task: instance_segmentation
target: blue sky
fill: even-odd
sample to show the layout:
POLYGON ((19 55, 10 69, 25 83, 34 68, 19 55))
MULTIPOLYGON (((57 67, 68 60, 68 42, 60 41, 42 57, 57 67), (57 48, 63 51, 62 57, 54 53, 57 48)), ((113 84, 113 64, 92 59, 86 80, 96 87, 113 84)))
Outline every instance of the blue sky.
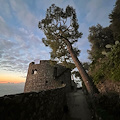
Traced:
MULTIPOLYGON (((69 5, 73 6, 76 10, 78 20, 80 27, 79 29, 83 34, 82 38, 80 39, 76 45, 81 51, 81 53, 79 59, 83 62, 88 61, 88 57, 87 50, 90 49, 90 43, 89 43, 87 38, 89 33, 89 28, 93 25, 97 25, 98 23, 105 27, 109 25, 109 20, 108 16, 111 12, 112 11, 115 4, 116 0, 0 0, 0 54, 0 74, 8 75, 8 73, 11 74, 21 77, 21 78, 26 76, 29 63, 33 61, 37 62, 40 60, 46 59, 50 59, 50 53, 49 55, 50 49, 46 47, 45 47, 41 40, 44 35, 42 31, 38 29, 38 22, 45 17, 46 10, 53 3, 60 7, 64 8, 68 5, 69 5)), ((0 80, 1 82, 3 78, 0 75, 0 80)))

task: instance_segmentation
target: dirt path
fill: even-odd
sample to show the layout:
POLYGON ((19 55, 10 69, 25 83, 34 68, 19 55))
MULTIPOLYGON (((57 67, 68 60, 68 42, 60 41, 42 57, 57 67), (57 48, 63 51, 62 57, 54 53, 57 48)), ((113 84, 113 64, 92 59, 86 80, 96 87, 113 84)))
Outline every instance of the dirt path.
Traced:
POLYGON ((91 118, 91 114, 89 109, 88 106, 85 96, 82 91, 83 90, 78 90, 77 92, 73 92, 68 94, 67 97, 68 107, 69 111, 67 115, 66 115, 64 119, 67 120, 93 120, 91 118))

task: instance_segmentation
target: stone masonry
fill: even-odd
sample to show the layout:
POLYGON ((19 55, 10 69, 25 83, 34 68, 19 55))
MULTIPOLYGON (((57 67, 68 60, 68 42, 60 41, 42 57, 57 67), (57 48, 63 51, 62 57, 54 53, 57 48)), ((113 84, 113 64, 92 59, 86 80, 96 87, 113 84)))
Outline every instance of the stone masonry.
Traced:
POLYGON ((32 91, 38 92, 42 90, 46 90, 59 88, 60 87, 65 84, 66 84, 66 90, 68 93, 71 89, 71 70, 65 67, 58 64, 56 64, 52 65, 50 60, 42 60, 41 59, 40 64, 36 64, 33 62, 32 61, 29 65, 29 67, 28 71, 25 85, 24 92, 34 92, 32 91))
POLYGON ((0 97, 0 120, 61 120, 63 116, 64 112, 64 105, 66 104, 65 97, 65 87, 63 86, 60 88, 50 90, 46 90, 38 92, 31 92, 18 94, 10 95, 6 95, 2 97, 0 97))

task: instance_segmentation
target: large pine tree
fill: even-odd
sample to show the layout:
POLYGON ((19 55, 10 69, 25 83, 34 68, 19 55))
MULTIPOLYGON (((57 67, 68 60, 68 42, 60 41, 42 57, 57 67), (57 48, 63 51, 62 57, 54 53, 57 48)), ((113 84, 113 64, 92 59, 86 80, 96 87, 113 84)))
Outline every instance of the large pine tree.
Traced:
POLYGON ((52 59, 60 59, 65 62, 67 62, 68 58, 70 61, 69 57, 70 59, 71 57, 75 64, 78 69, 84 83, 88 91, 91 95, 97 92, 96 89, 94 89, 92 81, 90 80, 88 75, 84 69, 82 65, 77 57, 78 56, 80 51, 72 46, 74 43, 78 41, 78 38, 81 38, 82 34, 82 33, 78 31, 79 27, 76 14, 75 9, 72 8, 74 7, 68 6, 66 7, 65 12, 62 8, 55 6, 53 3, 47 10, 45 19, 42 19, 39 23, 38 27, 43 31, 46 36, 47 37, 42 39, 44 44, 52 49, 51 56, 52 59))

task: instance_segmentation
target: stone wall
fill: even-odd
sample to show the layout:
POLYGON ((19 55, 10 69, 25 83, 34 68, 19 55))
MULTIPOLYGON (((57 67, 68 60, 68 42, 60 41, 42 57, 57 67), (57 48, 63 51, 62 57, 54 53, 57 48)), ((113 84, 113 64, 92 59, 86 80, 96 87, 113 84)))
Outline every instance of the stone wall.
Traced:
POLYGON ((50 90, 38 92, 34 92, 24 93, 13 95, 6 95, 2 97, 0 97, 0 120, 61 120, 63 116, 63 108, 66 103, 65 100, 65 93, 64 91, 65 87, 61 87, 61 88, 50 90))
POLYGON ((42 60, 41 59, 40 64, 36 64, 33 62, 29 64, 29 67, 26 80, 24 91, 25 92, 38 91, 50 89, 55 89, 62 85, 62 84, 66 84, 66 91, 70 91, 71 83, 71 73, 70 69, 66 69, 66 68, 60 65, 51 65, 49 60, 42 60))
POLYGON ((57 72, 56 76, 55 81, 57 81, 61 84, 65 84, 66 86, 65 91, 67 92, 71 92, 72 83, 71 80, 71 70, 67 68, 60 65, 56 65, 57 71, 57 72))

